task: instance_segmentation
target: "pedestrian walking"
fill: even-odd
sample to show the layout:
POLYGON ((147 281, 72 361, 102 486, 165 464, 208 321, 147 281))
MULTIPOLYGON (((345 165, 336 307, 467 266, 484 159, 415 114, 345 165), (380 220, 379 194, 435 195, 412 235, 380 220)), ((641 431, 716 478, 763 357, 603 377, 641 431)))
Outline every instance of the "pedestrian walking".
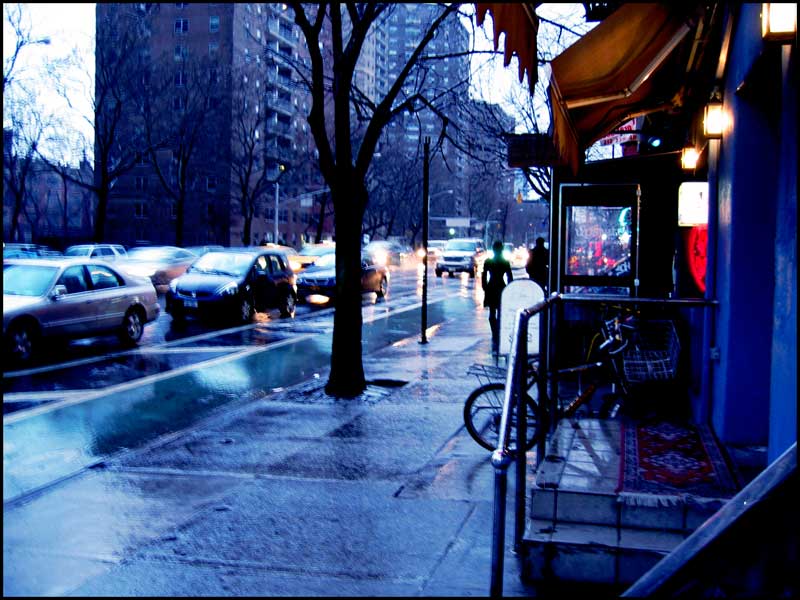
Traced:
POLYGON ((535 246, 530 249, 526 269, 529 277, 542 287, 546 293, 548 283, 549 255, 549 251, 544 245, 544 238, 538 237, 535 242, 535 246))
POLYGON ((487 259, 484 263, 481 279, 482 287, 484 291, 484 307, 489 308, 489 321, 492 334, 492 348, 495 353, 499 346, 499 314, 501 302, 501 294, 506 285, 513 280, 513 276, 510 264, 502 255, 503 243, 499 240, 494 242, 492 246, 493 256, 487 259))

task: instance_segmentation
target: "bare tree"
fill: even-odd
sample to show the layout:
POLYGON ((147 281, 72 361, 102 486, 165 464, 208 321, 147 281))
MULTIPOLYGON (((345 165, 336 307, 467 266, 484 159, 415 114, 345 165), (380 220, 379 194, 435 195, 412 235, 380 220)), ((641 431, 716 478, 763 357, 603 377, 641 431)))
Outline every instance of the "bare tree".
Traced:
POLYGON ((331 191, 336 219, 336 256, 337 304, 335 313, 330 376, 326 388, 328 394, 350 398, 361 393, 366 387, 362 361, 361 332, 362 327, 360 277, 361 227, 368 200, 367 175, 377 144, 386 125, 400 112, 420 110, 429 102, 418 89, 409 94, 402 93, 411 73, 442 22, 457 12, 458 4, 443 5, 424 31, 420 41, 383 98, 373 101, 354 87, 354 73, 367 36, 391 5, 384 3, 326 3, 310 5, 293 2, 291 6, 309 52, 310 72, 304 73, 311 92, 311 108, 307 119, 319 153, 320 170, 331 191), (325 106, 328 93, 332 95, 333 122, 326 118, 325 106), (323 53, 322 47, 330 47, 330 55, 323 53))
MULTIPOLYGON (((230 74, 204 57, 200 59, 183 59, 183 68, 176 72, 167 61, 160 61, 159 66, 154 69, 149 85, 144 87, 144 124, 148 161, 152 165, 167 199, 175 205, 175 245, 183 246, 186 232, 186 215, 189 198, 197 199, 206 193, 216 157, 207 155, 199 156, 198 150, 204 147, 217 149, 220 153, 226 153, 216 115, 222 110, 230 110, 229 100, 223 99, 220 92, 222 78, 231 78, 230 74)), ((243 103, 245 109, 252 108, 251 104, 243 103)))
MULTIPOLYGON (((143 31, 147 26, 148 11, 157 9, 156 5, 125 4, 98 5, 97 11, 102 20, 97 29, 94 78, 85 86, 91 108, 89 115, 82 112, 73 95, 74 91, 59 78, 53 78, 53 84, 72 111, 77 111, 93 132, 93 141, 86 139, 73 129, 56 129, 48 141, 62 149, 82 147, 84 155, 94 155, 93 177, 88 178, 85 170, 74 171, 64 160, 53 159, 43 154, 39 154, 55 172, 72 183, 94 194, 98 200, 95 212, 93 239, 98 242, 105 241, 106 222, 113 189, 117 182, 135 166, 137 160, 147 149, 142 131, 141 87, 145 84, 149 71, 149 59, 142 45, 143 31)), ((76 50, 72 57, 74 71, 88 77, 81 55, 76 50)))
POLYGON ((3 94, 5 99, 6 88, 17 82, 21 74, 26 69, 20 69, 18 62, 24 49, 36 45, 49 45, 51 40, 47 37, 37 37, 33 36, 30 23, 26 16, 22 4, 3 4, 4 18, 9 24, 14 33, 14 48, 9 56, 4 58, 3 94))
POLYGON ((271 174, 263 155, 263 143, 262 136, 265 130, 266 114, 260 97, 247 91, 253 88, 245 83, 245 76, 254 77, 254 69, 244 65, 233 78, 234 94, 232 116, 232 154, 231 158, 233 185, 232 196, 237 202, 237 210, 242 219, 242 228, 241 241, 243 245, 250 245, 252 237, 252 227, 254 218, 263 212, 265 198, 278 173, 271 174))

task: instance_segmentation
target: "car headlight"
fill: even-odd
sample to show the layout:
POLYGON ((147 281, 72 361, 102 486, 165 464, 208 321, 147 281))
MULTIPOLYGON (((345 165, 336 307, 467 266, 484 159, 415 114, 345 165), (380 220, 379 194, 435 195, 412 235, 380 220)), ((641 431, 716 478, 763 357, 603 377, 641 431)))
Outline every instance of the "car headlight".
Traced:
POLYGON ((507 250, 503 250, 502 253, 503 258, 508 261, 510 261, 512 256, 511 252, 507 250))
POLYGON ((218 289, 217 293, 222 296, 231 295, 236 295, 238 291, 238 286, 235 282, 231 282, 224 285, 218 289))
POLYGON ((295 272, 296 272, 302 268, 302 266, 300 262, 294 260, 290 260, 289 262, 291 270, 295 272))
POLYGON ((382 266, 386 266, 388 257, 388 254, 384 251, 378 251, 374 253, 373 258, 375 263, 382 266))

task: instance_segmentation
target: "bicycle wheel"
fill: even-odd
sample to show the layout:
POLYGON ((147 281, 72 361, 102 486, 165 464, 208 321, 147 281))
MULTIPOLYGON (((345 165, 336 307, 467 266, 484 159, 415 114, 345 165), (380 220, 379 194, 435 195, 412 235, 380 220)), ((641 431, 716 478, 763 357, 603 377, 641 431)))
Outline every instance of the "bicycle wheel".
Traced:
MULTIPOLYGON (((465 402, 463 413, 466 429, 474 440, 483 447, 489 450, 497 449, 505 390, 504 383, 495 382, 481 386, 473 391, 465 402)), ((539 408, 533 398, 526 394, 527 413, 526 450, 532 449, 540 434, 540 427, 539 408)), ((516 454, 516 425, 517 413, 514 409, 511 416, 511 452, 516 454)))

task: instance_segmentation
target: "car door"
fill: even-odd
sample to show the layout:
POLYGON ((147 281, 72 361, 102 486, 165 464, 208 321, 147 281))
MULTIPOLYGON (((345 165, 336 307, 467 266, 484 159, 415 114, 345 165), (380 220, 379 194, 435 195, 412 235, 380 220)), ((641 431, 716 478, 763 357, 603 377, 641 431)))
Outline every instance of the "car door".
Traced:
POLYGON ((262 254, 256 258, 251 268, 249 277, 253 292, 253 296, 256 310, 263 311, 270 306, 271 299, 274 294, 272 287, 269 262, 269 255, 262 254))
POLYGON ((57 280, 55 285, 63 285, 66 289, 66 293, 54 298, 48 306, 47 315, 42 318, 42 325, 50 335, 80 335, 92 330, 95 318, 90 280, 83 264, 69 266, 65 269, 57 280))
POLYGON ((91 299, 91 305, 93 309, 96 321, 95 326, 97 330, 108 330, 116 328, 122 323, 125 313, 131 302, 125 291, 124 282, 118 274, 108 267, 90 263, 87 267, 92 288, 91 299))

